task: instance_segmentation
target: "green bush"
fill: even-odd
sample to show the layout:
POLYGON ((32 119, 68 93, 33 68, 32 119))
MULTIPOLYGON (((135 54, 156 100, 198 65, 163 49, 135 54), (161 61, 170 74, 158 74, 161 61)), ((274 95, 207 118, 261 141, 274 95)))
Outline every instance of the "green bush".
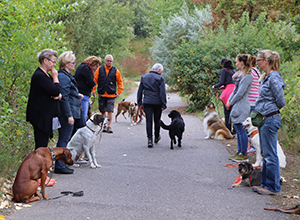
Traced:
POLYGON ((230 22, 225 30, 221 24, 218 30, 208 29, 205 35, 199 34, 197 42, 195 43, 188 41, 179 45, 173 54, 170 68, 171 70, 169 76, 171 79, 169 84, 176 86, 181 93, 190 95, 190 99, 194 104, 196 108, 203 110, 208 102, 211 94, 211 87, 219 81, 219 74, 221 69, 220 60, 224 57, 231 59, 234 63, 236 55, 241 54, 249 54, 256 55, 259 50, 269 48, 267 49, 275 50, 275 44, 277 40, 276 36, 279 36, 281 29, 281 23, 276 23, 266 22, 265 18, 265 14, 260 15, 258 19, 255 22, 249 21, 247 13, 245 13, 238 23, 230 22))

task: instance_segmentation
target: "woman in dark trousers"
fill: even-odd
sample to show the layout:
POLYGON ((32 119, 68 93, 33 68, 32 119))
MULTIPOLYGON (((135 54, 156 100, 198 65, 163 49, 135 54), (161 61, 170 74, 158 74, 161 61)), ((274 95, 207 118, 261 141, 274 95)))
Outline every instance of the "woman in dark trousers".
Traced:
MULTIPOLYGON (((74 124, 76 120, 80 120, 81 116, 81 100, 83 97, 83 95, 78 93, 77 84, 75 78, 70 74, 75 68, 75 62, 76 58, 72 51, 68 51, 61 54, 58 59, 59 61, 59 66, 58 77, 60 81, 62 97, 60 101, 60 105, 61 113, 59 119, 61 124, 61 128, 59 128, 59 136, 57 144, 57 147, 66 147, 68 142, 70 139, 73 130, 74 124)), ((57 160, 55 164, 55 168, 54 172, 62 174, 73 174, 73 169, 66 167, 64 162, 57 160)))
POLYGON ((58 55, 57 52, 51 49, 45 49, 38 54, 40 65, 35 71, 31 79, 30 91, 28 101, 26 113, 26 120, 32 124, 34 131, 35 145, 35 149, 48 146, 49 139, 53 137, 53 132, 52 127, 53 117, 58 116, 59 112, 58 100, 60 100, 62 96, 60 93, 60 87, 58 77, 58 72, 54 67, 56 64, 56 60, 58 55), (51 72, 51 75, 48 73, 51 72))
POLYGON ((222 86, 224 87, 224 89, 220 97, 223 103, 224 109, 225 124, 229 131, 233 133, 236 133, 232 131, 232 124, 230 123, 229 122, 230 109, 229 109, 225 106, 229 97, 233 91, 235 87, 235 84, 232 78, 233 74, 236 72, 233 66, 233 64, 231 60, 226 58, 224 58, 221 60, 221 64, 223 68, 220 73, 220 78, 219 83, 213 86, 212 85, 212 89, 218 88, 222 86))
POLYGON ((95 86, 94 77, 94 72, 101 64, 101 59, 95 56, 89 56, 80 64, 76 70, 75 74, 75 78, 76 80, 78 89, 81 94, 83 94, 82 104, 84 120, 86 121, 87 120, 89 104, 89 99, 91 96, 91 92, 94 86, 95 86))
POLYGON ((162 110, 166 109, 168 107, 166 106, 167 102, 166 98, 165 81, 161 75, 163 71, 163 66, 157 62, 152 68, 152 71, 142 76, 138 90, 137 95, 137 100, 139 107, 143 105, 146 116, 146 129, 148 140, 148 147, 151 148, 153 147, 153 116, 154 118, 154 126, 155 144, 160 140, 160 122, 162 110))

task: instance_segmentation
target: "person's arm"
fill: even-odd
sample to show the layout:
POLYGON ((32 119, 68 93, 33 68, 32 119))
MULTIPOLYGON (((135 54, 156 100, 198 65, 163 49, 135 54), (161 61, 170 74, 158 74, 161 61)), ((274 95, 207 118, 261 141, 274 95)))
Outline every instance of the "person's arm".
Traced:
POLYGON ((269 79, 270 81, 269 86, 270 84, 270 88, 275 99, 275 103, 278 108, 280 109, 286 105, 286 103, 284 95, 284 90, 285 84, 280 77, 270 77, 269 79))
POLYGON ((238 101, 244 97, 244 96, 247 92, 249 86, 251 86, 252 80, 252 75, 247 75, 242 78, 238 87, 238 89, 234 96, 232 97, 230 101, 230 105, 232 106, 238 101))
POLYGON ((162 108, 163 110, 167 108, 167 101, 166 96, 165 81, 163 77, 161 77, 161 81, 159 86, 160 88, 160 97, 162 104, 162 108))
POLYGON ((94 79, 95 85, 92 90, 93 92, 93 96, 95 93, 98 82, 99 76, 99 68, 95 71, 94 75, 94 79))
POLYGON ((117 69, 116 74, 116 79, 118 87, 118 92, 117 90, 116 97, 118 97, 123 91, 123 82, 120 71, 117 69))
POLYGON ((223 85, 225 84, 226 74, 230 74, 225 72, 228 72, 224 69, 222 69, 220 73, 220 78, 219 83, 213 86, 213 88, 218 88, 223 85))
POLYGON ((141 78, 137 93, 137 100, 138 106, 142 105, 142 99, 143 87, 142 78, 141 78))

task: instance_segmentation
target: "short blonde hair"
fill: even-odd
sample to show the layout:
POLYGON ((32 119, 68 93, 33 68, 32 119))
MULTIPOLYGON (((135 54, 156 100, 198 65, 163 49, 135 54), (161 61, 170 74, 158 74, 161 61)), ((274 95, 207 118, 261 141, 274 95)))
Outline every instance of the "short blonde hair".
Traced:
POLYGON ((85 62, 89 64, 90 66, 99 65, 100 67, 101 63, 101 58, 94 56, 90 56, 86 58, 85 57, 84 62, 85 62))
POLYGON ((71 62, 75 62, 76 58, 73 52, 71 51, 67 51, 65 52, 64 52, 60 55, 58 59, 59 65, 59 69, 64 69, 66 64, 71 62))
POLYGON ((280 71, 279 72, 280 64, 280 57, 278 53, 279 52, 274 52, 270 50, 263 50, 259 52, 258 51, 258 55, 260 55, 263 59, 267 59, 269 64, 270 67, 271 65, 272 70, 278 71, 280 74, 281 75, 282 75, 280 71))

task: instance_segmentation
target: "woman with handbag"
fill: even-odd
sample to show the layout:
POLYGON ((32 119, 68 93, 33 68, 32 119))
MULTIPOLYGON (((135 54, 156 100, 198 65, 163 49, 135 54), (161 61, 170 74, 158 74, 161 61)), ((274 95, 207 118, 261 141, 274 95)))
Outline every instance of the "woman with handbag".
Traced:
POLYGON ((252 67, 252 56, 248 54, 239 54, 236 58, 236 66, 241 72, 236 81, 235 88, 233 92, 229 98, 226 105, 227 108, 231 108, 230 118, 229 118, 235 129, 237 134, 237 138, 238 150, 235 154, 228 158, 236 162, 248 159, 247 155, 248 137, 246 130, 243 127, 242 123, 246 120, 249 115, 250 109, 250 103, 248 97, 252 82, 252 77, 251 73, 252 67))
POLYGON ((280 170, 279 161, 277 153, 277 136, 281 123, 280 109, 285 106, 284 89, 286 85, 279 70, 280 64, 280 57, 278 53, 267 50, 263 50, 258 53, 256 63, 259 68, 264 71, 260 85, 259 92, 259 96, 256 101, 255 110, 266 117, 263 124, 258 127, 260 141, 261 153, 263 158, 262 175, 262 179, 261 186, 256 186, 252 187, 253 191, 263 195, 275 195, 281 193, 280 176, 280 170))
MULTIPOLYGON (((62 98, 60 101, 60 105, 61 113, 59 119, 62 127, 58 129, 59 133, 59 139, 58 137, 57 147, 66 147, 68 142, 70 139, 73 130, 74 124, 76 120, 80 120, 81 116, 81 102, 83 95, 78 93, 77 84, 75 78, 70 74, 75 68, 75 62, 76 58, 72 51, 63 52, 58 58, 59 64, 58 78, 60 82, 61 88, 62 98)), ((62 174, 72 174, 74 170, 66 167, 64 162, 57 160, 55 164, 55 168, 54 172, 62 174)))
POLYGON ((220 78, 219 83, 213 86, 212 85, 212 89, 218 88, 220 87, 224 87, 224 89, 220 97, 221 102, 222 101, 224 108, 225 125, 232 134, 232 126, 229 122, 230 109, 227 109, 225 105, 226 105, 228 99, 235 87, 232 77, 236 71, 235 70, 234 68, 231 60, 226 58, 224 58, 221 60, 221 64, 223 68, 220 73, 220 78))

